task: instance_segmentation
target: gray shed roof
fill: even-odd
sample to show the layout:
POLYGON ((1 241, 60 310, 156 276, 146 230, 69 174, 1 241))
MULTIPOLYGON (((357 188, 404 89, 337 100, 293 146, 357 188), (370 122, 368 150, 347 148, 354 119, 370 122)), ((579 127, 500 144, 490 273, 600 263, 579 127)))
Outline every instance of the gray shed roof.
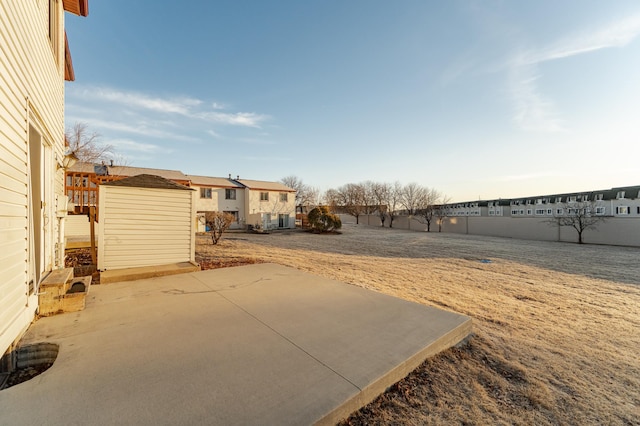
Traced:
MULTIPOLYGON (((180 171, 174 170, 155 169, 138 167, 122 166, 112 166, 106 165, 109 175, 116 176, 134 176, 144 174, 159 176, 163 177, 167 179, 187 181, 190 179, 180 171)), ((94 173, 95 171, 94 167, 98 165, 98 164, 79 162, 69 168, 68 172, 94 173)))
POLYGON ((159 176, 147 174, 142 174, 125 178, 116 181, 106 182, 101 185, 106 186, 136 187, 144 188, 165 189, 188 190, 194 190, 194 189, 174 182, 168 179, 159 176))

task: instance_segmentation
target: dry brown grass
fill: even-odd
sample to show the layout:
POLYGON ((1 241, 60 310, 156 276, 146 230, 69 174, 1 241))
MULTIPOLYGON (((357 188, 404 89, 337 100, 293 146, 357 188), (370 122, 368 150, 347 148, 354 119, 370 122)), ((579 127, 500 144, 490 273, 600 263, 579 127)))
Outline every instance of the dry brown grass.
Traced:
POLYGON ((346 225, 341 235, 315 235, 302 232, 286 232, 267 235, 227 234, 217 247, 202 237, 197 247, 198 255, 214 259, 248 259, 282 264, 405 299, 462 313, 473 318, 475 335, 466 346, 450 349, 431 359, 366 407, 345 420, 344 424, 640 424, 640 259, 640 248, 593 246, 432 233, 425 233, 346 225))

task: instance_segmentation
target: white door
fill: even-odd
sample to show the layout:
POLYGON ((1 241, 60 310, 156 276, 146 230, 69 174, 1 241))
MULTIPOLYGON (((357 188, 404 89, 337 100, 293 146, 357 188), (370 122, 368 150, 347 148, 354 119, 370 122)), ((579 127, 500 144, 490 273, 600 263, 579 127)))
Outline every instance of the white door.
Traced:
POLYGON ((40 134, 31 124, 29 127, 29 170, 30 176, 29 185, 29 231, 28 235, 29 241, 29 268, 28 275, 29 293, 35 292, 37 288, 44 269, 43 209, 42 162, 42 138, 40 134))

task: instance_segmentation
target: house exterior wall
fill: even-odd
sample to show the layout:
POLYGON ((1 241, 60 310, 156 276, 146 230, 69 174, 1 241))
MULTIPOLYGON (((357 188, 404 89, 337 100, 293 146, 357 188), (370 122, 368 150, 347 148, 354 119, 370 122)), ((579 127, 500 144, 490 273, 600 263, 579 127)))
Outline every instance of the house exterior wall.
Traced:
POLYGON ((237 217, 239 219, 230 225, 230 229, 241 229, 245 227, 246 221, 245 198, 245 193, 243 188, 216 188, 215 191, 217 194, 218 204, 218 208, 213 210, 225 212, 237 212, 237 217), (235 189, 235 199, 226 199, 226 189, 235 189))
POLYGON ((0 4, 0 107, 0 357, 21 336, 33 319, 37 308, 37 282, 58 265, 62 258, 59 232, 63 218, 56 211, 56 196, 62 186, 63 172, 56 170, 56 159, 62 159, 64 150, 64 15, 61 2, 54 2, 54 19, 57 23, 51 41, 49 37, 49 1, 3 0, 0 4))
POLYGON ((99 207, 98 244, 98 270, 109 270, 168 264, 179 262, 195 262, 196 202, 196 191, 129 187, 101 185, 99 191, 100 202, 99 207))
MULTIPOLYGON (((191 184, 192 188, 196 189, 196 208, 197 212, 201 212, 199 218, 204 218, 204 212, 212 211, 229 212, 237 212, 237 216, 238 220, 231 224, 230 229, 239 229, 244 227, 246 222, 246 215, 244 206, 245 202, 244 192, 243 188, 225 188, 191 184), (212 197, 209 199, 200 197, 201 192, 201 188, 210 188, 212 197), (235 199, 226 199, 226 189, 234 189, 236 195, 235 199)), ((205 232, 206 226, 203 219, 198 219, 198 232, 205 232)))
MULTIPOLYGON (((203 186, 191 185, 196 191, 196 209, 198 212, 213 211, 218 211, 218 202, 220 194, 217 188, 203 186), (201 188, 206 188, 211 189, 211 198, 205 198, 201 197, 201 188)), ((224 197, 224 190, 221 195, 224 197)))
POLYGON ((250 220, 247 224, 254 225, 259 224, 264 227, 265 225, 269 229, 281 228, 290 229, 295 228, 295 193, 245 188, 245 209, 249 216, 250 220), (285 226, 280 226, 279 215, 288 215, 288 220, 285 226), (287 194, 287 202, 280 201, 280 196, 281 192, 287 194), (268 200, 261 200, 261 193, 268 193, 268 200))

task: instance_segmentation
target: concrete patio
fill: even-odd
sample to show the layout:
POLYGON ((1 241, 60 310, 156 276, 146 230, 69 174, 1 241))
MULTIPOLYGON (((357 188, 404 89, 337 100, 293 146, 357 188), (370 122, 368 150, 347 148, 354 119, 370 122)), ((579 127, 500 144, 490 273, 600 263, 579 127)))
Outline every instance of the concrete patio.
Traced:
POLYGON ((0 392, 0 424, 22 425, 139 424, 333 424, 363 406, 418 366, 423 360, 463 340, 472 331, 470 318, 406 301, 278 265, 260 264, 250 266, 204 271, 92 287, 85 311, 39 319, 30 329, 22 343, 52 342, 60 345, 58 357, 51 369, 29 381, 0 392))

